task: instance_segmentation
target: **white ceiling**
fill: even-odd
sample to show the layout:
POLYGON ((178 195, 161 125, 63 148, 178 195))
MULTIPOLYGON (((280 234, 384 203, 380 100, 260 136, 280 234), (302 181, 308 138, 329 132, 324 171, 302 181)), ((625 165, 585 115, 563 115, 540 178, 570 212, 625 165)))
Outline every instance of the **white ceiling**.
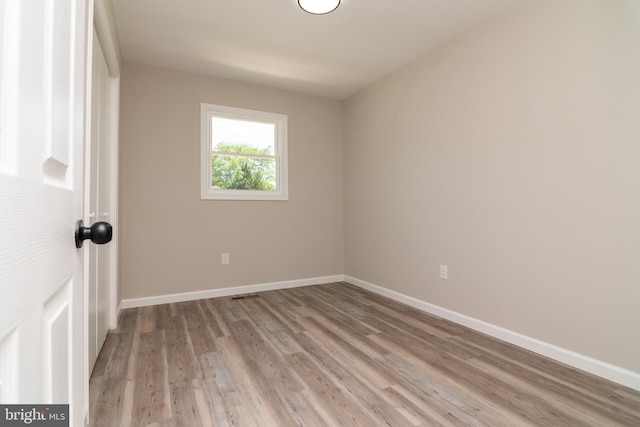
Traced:
POLYGON ((337 10, 327 15, 313 15, 300 10, 296 0, 113 0, 123 60, 177 69, 340 99, 344 98, 421 55, 438 44, 519 0, 343 0, 337 10))

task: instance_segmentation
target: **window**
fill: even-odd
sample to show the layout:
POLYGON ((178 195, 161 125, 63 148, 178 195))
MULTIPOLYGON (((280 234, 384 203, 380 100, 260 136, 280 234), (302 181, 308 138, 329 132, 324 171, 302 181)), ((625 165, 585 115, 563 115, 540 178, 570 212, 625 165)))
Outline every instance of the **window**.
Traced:
POLYGON ((223 200, 288 200, 287 171, 287 115, 202 103, 201 108, 201 198, 223 200))

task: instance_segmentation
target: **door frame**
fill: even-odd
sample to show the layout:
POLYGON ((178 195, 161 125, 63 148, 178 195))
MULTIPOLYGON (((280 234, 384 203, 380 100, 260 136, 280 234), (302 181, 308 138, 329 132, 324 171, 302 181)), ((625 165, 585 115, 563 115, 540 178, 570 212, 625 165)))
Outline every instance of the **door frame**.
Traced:
MULTIPOLYGON (((119 126, 121 58, 113 8, 110 0, 95 0, 94 7, 94 19, 93 23, 106 60, 110 78, 110 102, 111 120, 109 133, 110 137, 110 185, 111 189, 110 196, 110 220, 114 230, 113 239, 109 246, 111 261, 109 301, 109 320, 110 328, 117 327, 118 306, 118 233, 119 211, 118 207, 119 195, 119 126)), ((88 219, 89 213, 89 193, 85 192, 85 214, 88 219)), ((86 156, 88 150, 85 150, 85 162, 90 162, 90 157, 86 156)), ((87 117, 90 122, 90 102, 88 106, 87 117)), ((85 184, 88 184, 89 174, 85 174, 85 184)), ((90 135, 91 127, 89 123, 87 135, 90 135)), ((85 142, 90 146, 90 137, 85 142)))
MULTIPOLYGON (((116 327, 119 310, 118 297, 118 249, 119 211, 118 206, 119 182, 118 178, 119 164, 119 107, 120 75, 121 65, 119 45, 113 8, 110 0, 93 0, 91 4, 93 20, 88 25, 87 83, 87 93, 85 103, 85 131, 83 216, 86 223, 90 223, 90 187, 89 183, 91 175, 91 94, 93 65, 93 46, 94 28, 104 53, 110 78, 110 109, 111 113, 109 126, 110 162, 110 222, 113 227, 113 238, 108 247, 110 252, 109 297, 108 303, 109 323, 110 330, 116 327)), ((84 330, 85 343, 84 354, 86 378, 85 385, 85 393, 87 408, 89 403, 89 383, 91 366, 89 362, 89 295, 88 286, 92 283, 89 279, 89 251, 84 251, 84 330)))

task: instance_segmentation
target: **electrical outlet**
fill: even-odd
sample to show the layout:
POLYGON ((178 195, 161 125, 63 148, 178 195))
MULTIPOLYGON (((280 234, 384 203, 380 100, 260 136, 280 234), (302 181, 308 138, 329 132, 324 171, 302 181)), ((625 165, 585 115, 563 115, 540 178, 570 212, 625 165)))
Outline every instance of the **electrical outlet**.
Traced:
POLYGON ((444 265, 440 265, 440 279, 447 280, 448 280, 448 266, 444 265))
POLYGON ((222 263, 224 265, 228 265, 230 262, 230 257, 229 253, 223 253, 221 257, 222 263))

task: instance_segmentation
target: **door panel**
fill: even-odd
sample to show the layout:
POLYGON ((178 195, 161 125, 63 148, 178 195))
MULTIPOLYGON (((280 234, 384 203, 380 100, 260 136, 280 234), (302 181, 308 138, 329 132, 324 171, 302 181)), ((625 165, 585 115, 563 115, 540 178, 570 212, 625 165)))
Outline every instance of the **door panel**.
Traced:
POLYGON ((44 372, 45 388, 45 401, 55 404, 67 403, 69 399, 69 391, 66 385, 70 384, 69 377, 69 350, 70 346, 68 330, 71 321, 70 304, 70 291, 73 285, 71 281, 62 286, 55 295, 44 304, 43 325, 43 341, 45 349, 45 367, 44 372))
POLYGON ((17 139, 15 135, 16 129, 17 89, 18 63, 19 15, 20 9, 15 2, 0 1, 0 173, 14 175, 17 167, 16 152, 17 139))
POLYGON ((70 138, 69 115, 72 100, 71 95, 70 67, 71 53, 73 45, 71 35, 73 14, 72 1, 47 1, 45 5, 45 68, 44 73, 47 103, 46 121, 47 161, 51 167, 48 174, 57 173, 56 179, 62 179, 69 165, 70 157, 69 136, 70 138))
POLYGON ((17 328, 8 332, 6 336, 0 342, 0 401, 8 404, 15 403, 17 394, 17 385, 18 381, 17 374, 18 372, 16 368, 19 360, 19 349, 18 344, 19 340, 17 328))
POLYGON ((70 403, 71 425, 80 425, 86 413, 84 339, 83 326, 84 314, 83 295, 82 252, 75 248, 73 234, 75 220, 81 218, 83 186, 82 177, 83 160, 85 79, 87 44, 88 1, 84 0, 32 0, 28 1, 0 1, 0 400, 4 403, 70 403))

